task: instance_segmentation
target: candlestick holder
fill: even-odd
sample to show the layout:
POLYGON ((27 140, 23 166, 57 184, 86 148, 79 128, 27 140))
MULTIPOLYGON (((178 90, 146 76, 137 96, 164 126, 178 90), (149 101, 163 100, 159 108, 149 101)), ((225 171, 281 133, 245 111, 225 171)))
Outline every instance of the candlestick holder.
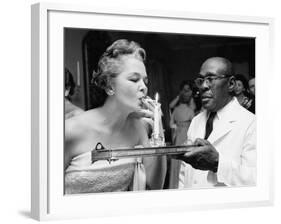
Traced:
POLYGON ((164 133, 163 135, 161 134, 162 135, 158 134, 156 136, 153 132, 152 135, 150 139, 150 143, 151 147, 156 147, 165 146, 165 142, 164 133))

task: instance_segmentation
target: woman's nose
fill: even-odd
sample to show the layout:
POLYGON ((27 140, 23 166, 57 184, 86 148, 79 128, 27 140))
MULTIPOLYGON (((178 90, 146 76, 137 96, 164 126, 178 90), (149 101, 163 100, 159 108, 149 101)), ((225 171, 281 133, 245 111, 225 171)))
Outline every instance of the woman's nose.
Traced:
POLYGON ((147 94, 147 87, 143 80, 141 80, 140 87, 140 91, 144 93, 145 94, 147 94))

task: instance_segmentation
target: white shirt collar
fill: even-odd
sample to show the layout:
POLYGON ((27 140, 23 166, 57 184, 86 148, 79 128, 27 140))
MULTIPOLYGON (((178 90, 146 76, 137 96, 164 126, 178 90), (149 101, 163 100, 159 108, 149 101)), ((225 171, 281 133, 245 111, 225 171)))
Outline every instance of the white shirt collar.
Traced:
MULTIPOLYGON (((236 97, 233 97, 224 107, 217 111, 217 113, 216 118, 221 119, 227 117, 231 116, 229 117, 231 118, 232 117, 233 120, 233 116, 230 115, 234 113, 232 113, 232 109, 231 108, 235 107, 237 104, 240 105, 236 97)), ((205 111, 206 117, 207 119, 209 112, 208 114, 206 110, 205 111)))

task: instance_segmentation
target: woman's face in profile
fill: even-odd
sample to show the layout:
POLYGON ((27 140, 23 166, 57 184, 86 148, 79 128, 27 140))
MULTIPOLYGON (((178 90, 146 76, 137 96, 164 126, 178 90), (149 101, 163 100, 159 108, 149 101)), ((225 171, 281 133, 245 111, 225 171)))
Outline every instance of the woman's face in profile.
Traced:
POLYGON ((140 109, 142 104, 142 99, 147 93, 147 86, 146 88, 147 80, 147 76, 145 67, 143 62, 137 59, 132 56, 123 56, 121 59, 121 71, 117 77, 113 79, 113 83, 115 92, 115 98, 122 106, 127 107, 130 111, 135 111, 140 109))
POLYGON ((182 101, 185 103, 185 102, 189 102, 192 96, 192 91, 189 85, 184 85, 184 86, 181 92, 182 101))

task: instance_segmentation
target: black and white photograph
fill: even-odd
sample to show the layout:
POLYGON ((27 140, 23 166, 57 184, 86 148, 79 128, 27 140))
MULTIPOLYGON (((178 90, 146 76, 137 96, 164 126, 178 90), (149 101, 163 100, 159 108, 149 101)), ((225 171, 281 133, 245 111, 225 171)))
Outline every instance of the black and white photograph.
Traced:
POLYGON ((119 30, 88 29, 65 27, 63 32, 64 82, 64 122, 64 193, 68 195, 74 194, 161 190, 198 189, 229 187, 247 187, 256 186, 257 168, 256 114, 255 109, 256 40, 254 37, 217 35, 202 35, 190 33, 151 32, 119 30))
POLYGON ((197 210, 248 207, 273 204, 273 145, 271 127, 273 117, 271 109, 271 84, 274 80, 271 72, 273 42, 272 37, 273 20, 269 18, 172 11, 127 10, 122 8, 100 8, 83 6, 40 3, 31 6, 32 50, 32 91, 31 216, 39 221, 64 218, 109 217, 178 212, 197 210))

